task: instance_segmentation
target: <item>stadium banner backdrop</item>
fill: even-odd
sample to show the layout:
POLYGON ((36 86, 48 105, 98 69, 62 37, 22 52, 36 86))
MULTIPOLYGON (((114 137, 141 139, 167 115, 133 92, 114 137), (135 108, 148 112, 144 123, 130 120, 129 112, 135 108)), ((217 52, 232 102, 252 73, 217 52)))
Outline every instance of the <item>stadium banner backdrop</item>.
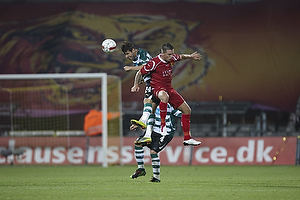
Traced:
MULTIPOLYGON (((248 137, 238 138, 234 137, 222 138, 196 138, 203 142, 199 147, 187 147, 182 144, 182 137, 174 137, 173 139, 159 155, 160 159, 162 165, 239 165, 295 165, 296 155, 297 137, 248 137)), ((22 155, 16 156, 0 157, 0 165, 7 165, 13 163, 17 165, 64 165, 69 164, 73 165, 94 164, 101 164, 103 159, 101 151, 101 137, 90 137, 89 150, 87 154, 87 145, 85 137, 13 137, 2 137, 0 141, 0 149, 24 149, 25 151, 22 155)), ((118 138, 109 137, 108 160, 108 164, 119 164, 120 160, 120 151, 125 165, 136 165, 133 142, 137 138, 133 137, 125 137, 123 141, 124 145, 121 151, 118 144, 118 138)), ((151 165, 150 151, 145 147, 145 164, 151 165)))
MULTIPOLYGON (((137 110, 135 102, 142 104, 143 92, 134 94, 130 92, 135 73, 123 71, 123 66, 130 64, 120 50, 120 43, 125 40, 133 41, 137 47, 145 49, 153 56, 158 54, 163 43, 170 42, 174 45, 176 53, 190 53, 197 51, 201 53, 203 58, 201 62, 187 60, 176 64, 173 73, 173 86, 188 101, 218 101, 220 97, 225 101, 248 101, 271 108, 294 112, 300 92, 300 61, 299 56, 300 36, 300 2, 296 0, 262 0, 249 3, 232 5, 219 3, 187 2, 182 1, 161 3, 139 2, 71 3, 4 3, 0 4, 0 72, 5 74, 42 73, 56 73, 105 72, 109 74, 119 76, 122 80, 122 100, 127 110, 137 110), (109 55, 101 51, 100 44, 105 38, 112 38, 118 43, 118 49, 109 55), (167 7, 169 12, 164 12, 167 7)), ((0 102, 6 101, 0 95, 0 102)))

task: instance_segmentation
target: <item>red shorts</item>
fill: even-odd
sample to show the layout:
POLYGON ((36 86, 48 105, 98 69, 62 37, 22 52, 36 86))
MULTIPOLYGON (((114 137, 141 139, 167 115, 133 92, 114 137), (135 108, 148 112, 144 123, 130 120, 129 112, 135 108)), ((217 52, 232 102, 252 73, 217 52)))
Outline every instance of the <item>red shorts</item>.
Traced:
POLYGON ((158 93, 162 90, 167 92, 169 96, 169 100, 168 103, 169 103, 176 109, 185 101, 181 95, 175 90, 172 88, 163 88, 157 87, 159 88, 154 88, 153 91, 154 96, 159 99, 158 97, 158 93))

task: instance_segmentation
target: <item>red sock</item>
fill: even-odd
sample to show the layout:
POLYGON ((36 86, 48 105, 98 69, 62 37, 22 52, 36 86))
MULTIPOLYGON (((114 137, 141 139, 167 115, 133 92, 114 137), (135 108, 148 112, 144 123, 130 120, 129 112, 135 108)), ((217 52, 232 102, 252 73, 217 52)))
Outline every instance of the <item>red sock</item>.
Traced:
POLYGON ((184 140, 186 140, 191 139, 190 132, 190 114, 184 115, 183 113, 181 119, 181 124, 183 132, 184 132, 184 140))
POLYGON ((165 103, 161 101, 159 104, 160 113, 161 123, 161 131, 165 125, 166 125, 165 120, 167 112, 167 103, 165 103))

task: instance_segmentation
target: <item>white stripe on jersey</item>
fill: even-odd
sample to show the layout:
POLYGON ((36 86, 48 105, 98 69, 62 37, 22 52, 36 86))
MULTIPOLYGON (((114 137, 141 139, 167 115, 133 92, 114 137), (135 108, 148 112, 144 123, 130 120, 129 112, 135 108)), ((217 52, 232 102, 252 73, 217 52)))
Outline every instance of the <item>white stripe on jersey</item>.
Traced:
MULTIPOLYGON (((149 69, 145 68, 144 67, 145 71, 149 72, 153 71, 156 67, 157 66, 153 60, 152 60, 148 63, 152 62, 153 63, 152 67, 148 70, 149 69)), ((150 65, 150 64, 149 63, 149 65, 150 65)))
POLYGON ((175 61, 179 60, 177 59, 176 58, 176 57, 174 55, 172 56, 175 61))

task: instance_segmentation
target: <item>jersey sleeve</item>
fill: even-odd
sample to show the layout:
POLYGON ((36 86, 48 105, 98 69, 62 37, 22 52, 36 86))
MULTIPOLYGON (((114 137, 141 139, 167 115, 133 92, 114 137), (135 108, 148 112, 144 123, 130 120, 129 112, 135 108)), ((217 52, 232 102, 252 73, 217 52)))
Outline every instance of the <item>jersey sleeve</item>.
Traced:
POLYGON ((178 54, 173 54, 172 60, 175 62, 182 60, 181 59, 180 55, 178 54))
POLYGON ((142 67, 140 71, 142 75, 148 74, 149 73, 153 71, 155 67, 155 62, 153 60, 149 60, 151 61, 147 62, 147 64, 146 64, 142 67))

